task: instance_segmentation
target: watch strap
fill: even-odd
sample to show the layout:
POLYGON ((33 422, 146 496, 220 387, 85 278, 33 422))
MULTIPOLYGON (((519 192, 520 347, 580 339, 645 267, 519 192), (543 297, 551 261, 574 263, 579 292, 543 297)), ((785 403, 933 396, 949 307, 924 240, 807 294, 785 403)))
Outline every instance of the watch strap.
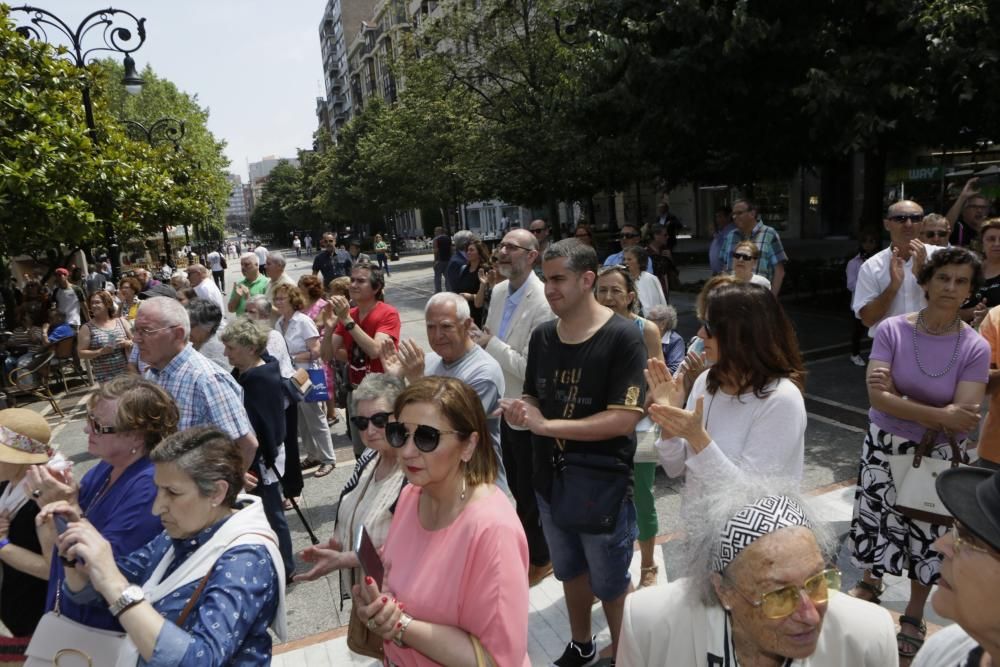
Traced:
POLYGON ((109 608, 110 613, 117 619, 123 612, 141 602, 145 599, 145 593, 141 588, 135 585, 128 585, 119 597, 109 608))
POLYGON ((356 322, 352 320, 351 320, 344 325, 345 330, 349 331, 353 330, 356 326, 356 322))

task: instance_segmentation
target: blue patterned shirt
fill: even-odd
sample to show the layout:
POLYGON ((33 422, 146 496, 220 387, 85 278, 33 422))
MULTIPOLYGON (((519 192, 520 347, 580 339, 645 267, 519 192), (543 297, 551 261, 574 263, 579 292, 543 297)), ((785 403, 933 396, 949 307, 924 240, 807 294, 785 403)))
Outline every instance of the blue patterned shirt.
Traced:
POLYGON ((195 426, 211 425, 221 430, 234 440, 253 432, 242 399, 242 389, 234 378, 218 365, 204 357, 189 344, 161 370, 147 368, 147 378, 155 382, 171 395, 177 404, 180 415, 178 426, 179 431, 195 426))
POLYGON ((728 272, 733 271, 733 261, 731 254, 738 244, 745 240, 750 240, 758 246, 760 254, 755 267, 755 274, 763 276, 769 280, 773 279, 775 267, 779 264, 788 260, 779 236, 776 230, 758 221, 749 236, 744 236, 738 227, 734 228, 725 238, 721 246, 719 260, 728 272))
MULTIPOLYGON (((246 667, 270 664, 272 644, 268 629, 277 612, 279 600, 277 572, 264 545, 237 545, 225 551, 216 563, 206 585, 181 629, 175 623, 201 580, 195 580, 160 599, 152 606, 167 620, 157 637, 152 658, 148 663, 140 657, 139 666, 162 667, 184 665, 204 667, 227 665, 246 667)), ((224 521, 220 521, 188 539, 172 539, 164 532, 131 554, 116 559, 116 564, 128 581, 141 586, 147 581, 170 546, 174 546, 174 559, 164 574, 165 579, 214 535, 224 521)), ((76 594, 64 585, 62 594, 77 603, 106 606, 100 594, 89 584, 76 594)))

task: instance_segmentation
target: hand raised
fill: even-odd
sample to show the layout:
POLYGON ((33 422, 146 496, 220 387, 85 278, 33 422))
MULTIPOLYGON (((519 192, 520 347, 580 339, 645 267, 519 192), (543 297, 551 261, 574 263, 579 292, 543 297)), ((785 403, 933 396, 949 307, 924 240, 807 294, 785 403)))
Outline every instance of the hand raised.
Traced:
POLYGON ((664 362, 655 358, 650 358, 647 363, 647 368, 644 373, 648 388, 651 403, 679 407, 683 405, 686 394, 684 387, 684 372, 683 365, 676 375, 672 375, 664 362))

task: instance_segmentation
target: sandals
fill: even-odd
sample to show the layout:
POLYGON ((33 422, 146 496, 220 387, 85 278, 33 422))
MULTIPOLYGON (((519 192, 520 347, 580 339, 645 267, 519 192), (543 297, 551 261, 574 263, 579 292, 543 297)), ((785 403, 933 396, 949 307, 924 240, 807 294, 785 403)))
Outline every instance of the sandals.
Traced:
POLYGON ((901 630, 896 636, 898 653, 900 658, 905 659, 912 659, 917 653, 924 643, 926 636, 926 624, 924 620, 915 618, 905 615, 901 615, 899 621, 901 630), (901 627, 905 623, 917 629, 920 636, 916 637, 904 634, 901 627))
POLYGON ((870 602, 877 605, 881 605, 881 596, 885 590, 885 584, 881 581, 877 587, 861 578, 847 594, 855 598, 870 602))
POLYGON ((654 565, 647 567, 642 567, 640 570, 640 579, 639 588, 643 588, 655 585, 657 584, 658 565, 654 565))
POLYGON ((325 476, 331 473, 335 468, 335 464, 331 463, 322 463, 318 468, 314 474, 314 478, 320 478, 325 476))

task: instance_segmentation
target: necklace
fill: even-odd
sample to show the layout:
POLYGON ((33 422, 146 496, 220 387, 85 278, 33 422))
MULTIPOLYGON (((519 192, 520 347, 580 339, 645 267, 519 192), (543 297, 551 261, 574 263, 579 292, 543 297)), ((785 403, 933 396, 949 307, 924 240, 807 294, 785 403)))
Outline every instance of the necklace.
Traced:
POLYGON ((110 489, 112 485, 111 480, 111 473, 110 470, 108 476, 102 487, 95 496, 88 504, 88 507, 83 511, 82 516, 85 517, 95 508, 104 497, 110 489))
POLYGON ((955 345, 951 359, 945 368, 939 372, 935 373, 928 372, 924 367, 921 361, 918 343, 918 329, 922 327, 926 331, 931 334, 940 333, 944 332, 933 332, 926 325, 923 319, 924 309, 918 312, 916 320, 913 327, 913 346, 918 369, 926 376, 932 378, 942 377, 948 373, 957 361, 959 353, 963 330, 960 319, 957 315, 952 326, 957 326, 957 334, 955 345))

